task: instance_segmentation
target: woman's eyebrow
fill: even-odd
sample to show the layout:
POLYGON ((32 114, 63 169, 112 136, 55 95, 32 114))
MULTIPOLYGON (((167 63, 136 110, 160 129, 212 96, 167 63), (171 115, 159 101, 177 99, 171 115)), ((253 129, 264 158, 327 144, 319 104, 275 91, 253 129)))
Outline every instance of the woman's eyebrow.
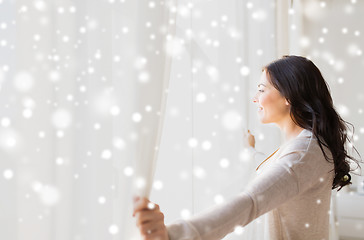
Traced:
POLYGON ((261 85, 265 87, 266 87, 266 85, 261 83, 262 84, 258 84, 258 87, 262 86, 261 85))

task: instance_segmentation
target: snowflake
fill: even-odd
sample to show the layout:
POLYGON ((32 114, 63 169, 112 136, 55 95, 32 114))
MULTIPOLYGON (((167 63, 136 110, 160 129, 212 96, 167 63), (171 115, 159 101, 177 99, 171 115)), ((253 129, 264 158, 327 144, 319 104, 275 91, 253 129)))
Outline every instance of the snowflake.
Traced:
POLYGON ((63 129, 67 128, 71 125, 72 121, 72 117, 71 112, 65 109, 57 109, 52 115, 52 125, 58 129, 63 129))
POLYGON ((14 175, 14 173, 11 169, 7 169, 3 171, 3 177, 8 180, 12 179, 14 175))
POLYGON ((188 141, 188 146, 192 148, 193 148, 197 147, 198 143, 198 140, 194 138, 190 138, 188 141))
POLYGON ((180 214, 182 218, 186 220, 190 218, 191 217, 191 213, 190 210, 186 209, 182 209, 180 214))
POLYGON ((230 164, 229 160, 225 158, 224 158, 220 160, 220 166, 223 168, 228 168, 230 164))
POLYGON ((9 127, 11 123, 11 120, 9 118, 5 117, 1 119, 1 125, 4 127, 9 127))
POLYGON ((115 235, 119 232, 119 229, 117 225, 114 224, 108 227, 110 228, 108 229, 110 234, 115 235))
POLYGON ((104 149, 106 150, 103 150, 101 154, 101 158, 106 159, 110 159, 112 156, 112 152, 108 149, 104 149))
POLYGON ((132 167, 128 166, 129 167, 125 167, 124 170, 124 174, 128 177, 132 176, 134 173, 134 169, 132 167))
POLYGON ((163 186, 163 182, 159 180, 155 180, 153 184, 153 188, 157 190, 162 190, 163 186))
POLYGON ((132 120, 137 123, 141 121, 142 119, 142 115, 140 113, 136 112, 137 113, 133 113, 132 116, 132 120))
POLYGON ((107 199, 103 196, 100 196, 98 199, 99 204, 103 205, 104 203, 105 205, 106 200, 107 199))

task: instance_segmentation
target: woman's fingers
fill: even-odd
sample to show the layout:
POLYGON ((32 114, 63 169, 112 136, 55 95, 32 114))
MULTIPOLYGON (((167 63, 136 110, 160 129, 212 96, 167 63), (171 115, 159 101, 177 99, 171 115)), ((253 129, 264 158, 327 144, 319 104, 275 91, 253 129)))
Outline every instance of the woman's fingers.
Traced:
POLYGON ((149 234, 143 235, 142 234, 142 239, 145 240, 167 240, 169 239, 168 236, 167 232, 161 229, 159 230, 158 230, 149 234))
POLYGON ((244 147, 250 147, 248 146, 255 148, 255 139, 254 135, 251 134, 250 130, 247 130, 247 132, 244 131, 243 134, 244 147))
POLYGON ((144 235, 151 234, 160 230, 164 228, 164 220, 160 220, 158 221, 154 221, 145 223, 139 226, 140 230, 140 232, 144 235))
POLYGON ((150 221, 157 221, 164 220, 164 214, 158 210, 153 211, 143 210, 144 211, 140 211, 135 214, 137 221, 136 219, 136 223, 138 227, 145 223, 149 222, 150 221))
POLYGON ((138 199, 134 201, 134 209, 133 216, 135 216, 135 213, 142 210, 148 209, 148 206, 149 200, 145 198, 138 198, 138 199))
POLYGON ((136 212, 144 210, 159 210, 159 205, 152 203, 146 198, 140 198, 134 201, 134 209, 133 216, 135 216, 136 212))
POLYGON ((247 137, 249 146, 253 147, 254 149, 255 147, 255 139, 254 135, 251 134, 250 130, 248 130, 248 136, 247 137))

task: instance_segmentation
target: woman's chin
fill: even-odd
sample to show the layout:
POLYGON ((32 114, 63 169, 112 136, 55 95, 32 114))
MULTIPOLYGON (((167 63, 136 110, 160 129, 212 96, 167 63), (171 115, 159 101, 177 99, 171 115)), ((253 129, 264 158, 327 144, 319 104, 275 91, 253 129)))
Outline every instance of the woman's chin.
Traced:
POLYGON ((264 124, 271 123, 265 119, 266 118, 258 117, 260 122, 260 123, 264 124))

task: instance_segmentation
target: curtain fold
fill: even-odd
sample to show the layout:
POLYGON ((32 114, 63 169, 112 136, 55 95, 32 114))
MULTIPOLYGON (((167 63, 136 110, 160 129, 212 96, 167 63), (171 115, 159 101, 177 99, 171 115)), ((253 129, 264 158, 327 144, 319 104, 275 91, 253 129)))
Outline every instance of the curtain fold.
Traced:
MULTIPOLYGON (((131 91, 128 95, 122 96, 121 103, 122 101, 121 110, 128 109, 129 115, 125 114, 125 123, 128 126, 123 134, 125 139, 129 138, 127 133, 131 131, 135 138, 135 142, 131 146, 129 150, 134 152, 131 156, 134 171, 133 176, 133 188, 129 192, 125 190, 125 183, 120 187, 124 187, 119 197, 123 198, 124 204, 129 205, 131 210, 131 200, 133 196, 149 197, 154 181, 154 174, 159 151, 168 92, 169 91, 168 84, 170 77, 171 62, 174 55, 175 47, 179 40, 175 38, 174 34, 175 30, 176 0, 162 2, 138 1, 130 3, 127 10, 133 9, 136 10, 133 15, 124 11, 123 21, 129 23, 130 32, 131 36, 120 43, 124 44, 122 55, 124 58, 123 75, 122 80, 130 82, 127 91, 131 91)), ((138 234, 130 210, 122 218, 121 225, 128 225, 128 228, 123 234, 125 238, 138 238, 138 234), (128 235, 128 231, 132 232, 128 235)), ((118 20, 118 16, 119 12, 114 12, 114 22, 118 20)), ((116 49, 117 43, 113 43, 116 49)), ((114 125, 119 124, 114 121, 114 125)))
POLYGON ((136 85, 134 94, 136 103, 134 107, 135 113, 131 116, 135 123, 138 140, 136 152, 138 153, 136 160, 134 187, 137 195, 143 197, 149 197, 153 181, 155 166, 158 156, 158 151, 162 132, 163 122, 168 91, 168 84, 170 76, 171 61, 173 56, 173 52, 168 52, 170 45, 176 40, 174 36, 175 28, 175 13, 172 12, 175 5, 173 1, 166 2, 162 5, 157 5, 152 11, 147 1, 138 3, 138 18, 135 26, 135 38, 137 42, 133 45, 135 54, 132 59, 144 58, 140 61, 145 61, 145 67, 133 73, 134 78, 130 79, 136 85), (156 37, 155 41, 151 41, 149 32, 144 30, 147 20, 151 20, 156 37))

